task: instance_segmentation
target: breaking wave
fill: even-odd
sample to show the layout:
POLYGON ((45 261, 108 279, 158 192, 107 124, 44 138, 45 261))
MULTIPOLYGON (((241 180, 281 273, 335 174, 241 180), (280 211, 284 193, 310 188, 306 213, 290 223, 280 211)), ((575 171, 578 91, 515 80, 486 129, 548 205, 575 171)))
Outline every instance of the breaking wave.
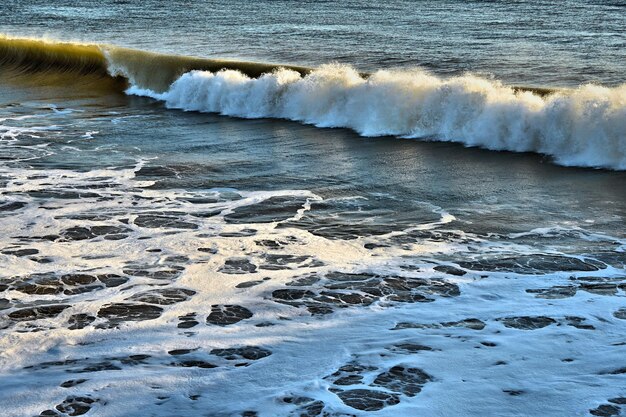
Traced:
POLYGON ((0 70, 9 71, 14 75, 31 76, 45 74, 52 75, 67 74, 75 76, 80 75, 85 77, 123 80, 127 83, 122 85, 120 92, 130 85, 150 89, 157 92, 166 91, 173 82, 182 75, 193 70, 218 71, 224 69, 236 70, 250 77, 258 77, 265 73, 271 72, 277 68, 287 68, 302 74, 308 73, 311 69, 296 66, 202 58, 176 55, 168 55, 102 44, 85 44, 5 37, 0 35, 0 70))
POLYGON ((214 72, 195 71, 185 74, 172 84, 167 92, 160 94, 132 86, 127 93, 148 96, 164 101, 169 108, 215 113, 246 118, 283 118, 323 127, 350 128, 364 136, 390 135, 411 138, 460 142, 468 146, 477 146, 493 150, 539 153, 552 156, 561 165, 626 169, 626 84, 615 88, 587 85, 571 91, 542 96, 526 91, 517 91, 499 83, 471 76, 442 79, 420 70, 406 71, 378 71, 365 78, 349 66, 325 65, 304 76, 291 70, 280 69, 255 79, 233 70, 214 72))
POLYGON ((209 59, 159 54, 105 45, 86 45, 0 37, 0 67, 23 74, 46 72, 83 74, 93 77, 120 80, 114 87, 129 94, 146 96, 163 101, 168 108, 214 113, 245 118, 282 118, 322 127, 349 128, 364 136, 388 135, 425 140, 451 141, 498 151, 533 152, 547 155, 560 165, 626 170, 626 84, 614 87, 587 85, 568 90, 515 87, 471 75, 443 78, 419 70, 382 70, 369 74, 360 73, 352 67, 332 64, 313 69, 302 67, 209 59))

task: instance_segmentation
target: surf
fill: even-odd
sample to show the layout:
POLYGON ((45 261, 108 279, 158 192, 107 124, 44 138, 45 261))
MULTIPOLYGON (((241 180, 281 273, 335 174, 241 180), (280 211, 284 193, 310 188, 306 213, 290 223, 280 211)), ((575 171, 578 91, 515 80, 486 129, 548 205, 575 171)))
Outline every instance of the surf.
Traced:
POLYGON ((91 78, 121 93, 150 97, 163 102, 167 108, 189 111, 206 112, 245 118, 277 118, 291 120, 324 128, 349 128, 363 136, 393 136, 411 139, 454 142, 497 151, 532 152, 546 155, 559 165, 626 170, 626 84, 610 87, 589 84, 573 89, 537 88, 513 86, 472 75, 440 77, 420 69, 386 70, 364 73, 348 65, 328 64, 314 68, 161 54, 107 45, 52 42, 43 40, 0 37, 0 68, 29 77, 44 74, 61 74, 91 78))

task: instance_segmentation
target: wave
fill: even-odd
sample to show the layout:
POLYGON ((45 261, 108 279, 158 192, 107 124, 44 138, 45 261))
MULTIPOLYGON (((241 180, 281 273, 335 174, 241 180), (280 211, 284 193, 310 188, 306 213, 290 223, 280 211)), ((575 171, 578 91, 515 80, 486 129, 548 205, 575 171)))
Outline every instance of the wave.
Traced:
POLYGON ((350 128, 364 136, 395 136, 457 142, 489 149, 519 152, 534 152, 552 156, 557 163, 570 166, 599 167, 621 170, 626 169, 626 84, 615 88, 587 85, 566 93, 555 93, 544 97, 528 92, 520 92, 499 83, 472 76, 440 78, 420 70, 404 71, 378 71, 365 78, 350 66, 324 65, 304 76, 286 69, 280 69, 255 79, 233 70, 214 72, 194 71, 183 75, 163 94, 131 86, 127 93, 148 96, 164 101, 169 108, 215 113, 246 118, 283 118, 323 127, 350 128))
POLYGON ((102 44, 86 44, 50 41, 38 39, 15 38, 0 36, 0 68, 7 70, 19 75, 46 74, 66 74, 123 80, 128 83, 121 88, 123 92, 129 85, 150 89, 157 92, 166 91, 173 82, 182 75, 192 70, 217 71, 224 69, 236 70, 250 77, 258 77, 265 73, 271 72, 278 68, 287 68, 305 76, 312 69, 299 66, 214 59, 162 54, 102 44))
POLYGON ((282 118, 322 127, 349 128, 364 136, 393 136, 426 140, 449 141, 500 151, 533 152, 550 156, 560 165, 626 170, 626 84, 615 87, 585 85, 569 90, 507 86, 499 82, 470 75, 446 78, 438 77, 421 70, 382 70, 369 74, 361 73, 349 66, 330 64, 314 68, 210 59, 159 54, 106 45, 88 45, 5 38, 0 38, 0 67, 9 67, 24 72, 69 72, 124 80, 123 90, 128 94, 146 96, 163 101, 168 108, 214 113, 245 118, 282 118))

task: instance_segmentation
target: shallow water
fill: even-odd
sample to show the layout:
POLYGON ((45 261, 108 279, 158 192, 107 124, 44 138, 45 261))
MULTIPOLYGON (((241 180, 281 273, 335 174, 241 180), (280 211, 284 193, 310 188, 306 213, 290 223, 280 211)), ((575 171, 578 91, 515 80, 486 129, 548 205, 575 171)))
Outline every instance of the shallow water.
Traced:
MULTIPOLYGON (((567 416, 626 411, 626 232, 626 175, 608 153, 596 152, 612 170, 558 166, 558 156, 468 148, 436 138, 363 137, 350 129, 324 128, 324 121, 236 117, 178 110, 213 101, 176 102, 176 85, 164 92, 120 88, 121 82, 93 72, 78 76, 75 69, 12 67, 0 72, 0 261, 0 401, 6 415, 181 416, 369 415, 392 416, 567 416)), ((415 6, 399 2, 368 11, 347 3, 340 11, 331 3, 285 3, 280 19, 268 2, 236 8, 210 3, 183 9, 157 2, 141 9, 124 2, 55 6, 34 3, 21 9, 6 7, 0 13, 3 32, 97 41, 170 52, 316 65, 335 58, 369 71, 403 64, 432 66, 440 82, 467 69, 490 72, 514 85, 574 86, 592 79, 613 87, 624 81, 617 45, 622 41, 620 3, 569 2, 558 10, 532 2, 500 3, 420 3, 421 13, 407 13, 415 6), (569 70, 518 69, 513 51, 493 55, 494 48, 515 45, 530 30, 527 48, 569 70), (568 39, 582 26, 581 44, 604 48, 585 61, 554 34, 568 22, 568 39), (487 19, 506 40, 492 35, 482 43, 473 21, 487 19), (299 27, 297 49, 269 35, 299 27), (523 10, 550 10, 549 18, 518 21, 523 10), (393 41, 375 36, 387 23, 395 28, 393 41), (407 48, 425 59, 397 60, 407 48), (439 22, 414 32, 411 21, 439 22), (463 54, 468 41, 477 46, 477 53, 463 54), (183 30, 204 25, 221 30, 183 30), (414 47, 427 38, 441 42, 414 47), (568 61, 551 54, 561 48, 568 61), (343 57, 339 42, 352 52, 343 57), (139 29, 163 21, 158 29, 139 29)), ((623 87, 607 88, 613 104, 613 136, 617 149, 624 150, 623 87)), ((223 98, 219 112, 248 117, 227 110, 251 97, 234 88, 220 97, 218 87, 204 85, 196 94, 223 98)), ((341 113, 322 113, 352 128, 341 113)), ((214 76, 206 72, 194 72, 179 80, 214 76)), ((521 95, 506 91, 512 101, 521 95)), ((259 107, 235 107, 242 112, 259 107)))

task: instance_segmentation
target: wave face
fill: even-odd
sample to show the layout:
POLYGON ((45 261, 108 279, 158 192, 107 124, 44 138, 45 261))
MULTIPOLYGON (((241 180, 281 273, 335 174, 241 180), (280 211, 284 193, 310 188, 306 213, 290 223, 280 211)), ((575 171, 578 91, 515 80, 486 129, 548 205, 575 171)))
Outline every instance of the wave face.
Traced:
POLYGON ((305 67, 213 59, 161 54, 109 45, 85 44, 5 37, 0 35, 0 68, 15 75, 35 77, 64 75, 79 76, 87 78, 113 79, 121 83, 111 87, 122 92, 130 85, 162 92, 166 91, 172 83, 182 75, 192 70, 217 71, 224 69, 236 70, 250 77, 258 77, 265 73, 271 72, 279 67, 286 68, 304 75, 311 70, 305 67))
POLYGON ((182 75, 193 70, 199 70, 215 72, 225 69, 235 70, 251 78, 255 78, 280 68, 285 68, 303 75, 309 73, 310 69, 305 67, 214 59, 210 59, 175 55, 168 55, 111 46, 101 46, 102 50, 108 61, 108 70, 111 75, 125 77, 134 86, 146 88, 159 92, 167 91, 171 84, 182 75))
POLYGON ((191 111, 210 112, 245 118, 282 118, 322 127, 350 128, 364 136, 388 135, 426 140, 451 141, 498 151, 533 152, 551 156, 558 165, 626 170, 626 84, 611 88, 594 85, 585 85, 573 90, 515 87, 473 76, 441 78, 418 69, 401 71, 381 70, 371 74, 363 74, 348 66, 324 65, 316 69, 303 67, 209 59, 152 53, 107 45, 56 43, 39 40, 0 37, 0 68, 28 78, 32 82, 41 82, 42 73, 48 83, 52 74, 55 82, 76 83, 78 78, 97 89, 151 97, 165 102, 167 107, 191 111))
POLYGON ((304 76, 295 71, 280 69, 255 79, 233 70, 215 72, 195 71, 185 74, 173 83, 168 91, 162 94, 132 86, 128 94, 148 96, 164 101, 169 108, 213 113, 246 118, 283 118, 323 127, 350 128, 364 136, 395 136, 457 142, 499 151, 536 152, 553 157, 556 163, 569 166, 598 167, 620 170, 626 169, 626 84, 614 88, 586 85, 575 90, 542 96, 526 91, 519 91, 495 82, 471 76, 442 79, 420 70, 406 71, 378 71, 366 78, 350 67, 338 65, 325 65, 304 76))
POLYGON ((69 43, 57 43, 40 40, 8 38, 0 36, 0 66, 4 69, 25 73, 40 72, 63 72, 86 75, 93 74, 108 77, 107 61, 100 48, 96 45, 69 43))

